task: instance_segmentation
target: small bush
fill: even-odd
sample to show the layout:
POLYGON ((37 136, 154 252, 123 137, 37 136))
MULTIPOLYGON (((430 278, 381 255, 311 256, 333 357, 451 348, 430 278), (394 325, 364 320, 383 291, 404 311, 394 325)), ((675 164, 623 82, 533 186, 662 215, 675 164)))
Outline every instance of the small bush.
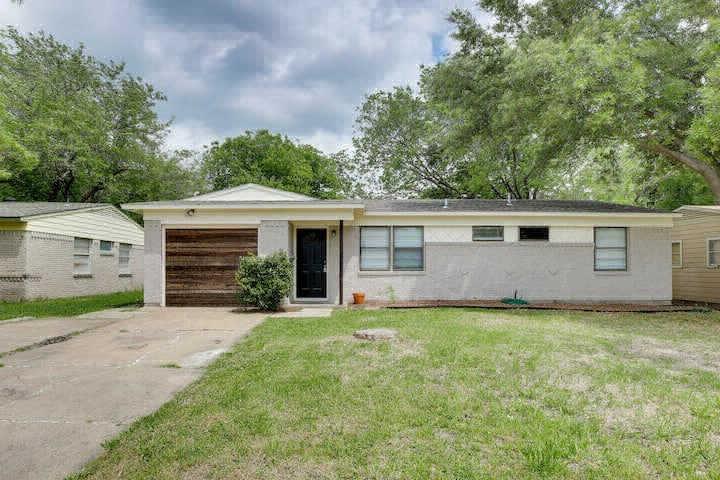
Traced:
POLYGON ((290 294, 293 284, 293 263, 290 257, 284 252, 278 252, 265 257, 259 257, 252 255, 241 258, 236 276, 236 281, 238 285, 238 298, 242 304, 257 307, 264 310, 277 311, 280 307, 284 298, 290 294))

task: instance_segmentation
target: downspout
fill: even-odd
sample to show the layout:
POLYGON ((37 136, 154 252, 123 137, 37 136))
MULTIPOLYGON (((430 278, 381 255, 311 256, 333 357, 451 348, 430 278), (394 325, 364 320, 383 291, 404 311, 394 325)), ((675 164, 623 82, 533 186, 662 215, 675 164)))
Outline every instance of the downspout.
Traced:
POLYGON ((339 220, 339 304, 343 306, 343 249, 344 239, 343 241, 344 234, 344 230, 343 226, 344 222, 343 220, 339 220))

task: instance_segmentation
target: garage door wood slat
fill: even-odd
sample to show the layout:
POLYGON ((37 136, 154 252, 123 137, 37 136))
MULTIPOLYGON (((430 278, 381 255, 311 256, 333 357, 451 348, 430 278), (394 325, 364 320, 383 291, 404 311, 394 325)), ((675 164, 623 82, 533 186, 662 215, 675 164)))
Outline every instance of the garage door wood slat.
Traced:
POLYGON ((165 247, 166 293, 166 306, 218 306, 237 305, 235 275, 240 257, 250 254, 257 254, 257 229, 167 229, 165 247))

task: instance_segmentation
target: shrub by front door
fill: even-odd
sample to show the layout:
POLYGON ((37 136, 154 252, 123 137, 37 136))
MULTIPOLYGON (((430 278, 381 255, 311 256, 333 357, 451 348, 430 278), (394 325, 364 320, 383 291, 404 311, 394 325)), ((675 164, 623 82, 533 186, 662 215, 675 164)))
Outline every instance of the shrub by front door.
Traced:
POLYGON ((324 298, 327 296, 326 289, 327 252, 326 229, 297 229, 297 284, 296 295, 300 298, 324 298))

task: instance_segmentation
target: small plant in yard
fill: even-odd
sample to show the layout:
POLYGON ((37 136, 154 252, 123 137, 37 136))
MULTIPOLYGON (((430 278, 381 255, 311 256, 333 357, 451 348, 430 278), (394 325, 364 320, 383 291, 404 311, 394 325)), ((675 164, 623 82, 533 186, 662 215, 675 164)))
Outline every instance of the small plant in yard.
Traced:
POLYGON ((286 297, 290 294, 293 284, 293 261, 285 252, 278 252, 271 255, 260 257, 250 255, 241 258, 236 276, 236 281, 238 285, 238 298, 242 304, 257 307, 263 310, 277 311, 286 297))

